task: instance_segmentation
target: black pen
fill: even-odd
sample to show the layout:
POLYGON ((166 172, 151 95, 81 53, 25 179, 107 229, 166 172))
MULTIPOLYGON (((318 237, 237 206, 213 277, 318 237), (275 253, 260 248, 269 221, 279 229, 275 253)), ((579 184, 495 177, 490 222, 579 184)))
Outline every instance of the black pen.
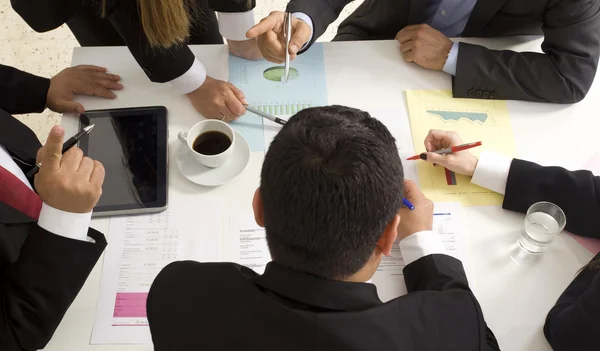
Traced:
MULTIPOLYGON (((74 136, 70 138, 63 144, 62 153, 63 154, 71 148, 76 145, 79 140, 84 136, 90 133, 94 126, 93 124, 84 128, 74 136)), ((29 171, 26 175, 26 177, 30 177, 36 174, 39 170, 42 164, 40 162, 35 165, 33 169, 29 171)))

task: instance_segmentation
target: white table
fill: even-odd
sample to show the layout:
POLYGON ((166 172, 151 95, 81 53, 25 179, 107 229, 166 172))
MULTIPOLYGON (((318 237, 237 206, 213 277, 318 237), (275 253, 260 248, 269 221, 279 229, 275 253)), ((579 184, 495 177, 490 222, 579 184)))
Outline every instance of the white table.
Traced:
MULTIPOLYGON (((467 234, 475 281, 474 291, 482 307, 486 320, 504 350, 550 350, 542 334, 542 328, 546 314, 580 267, 589 261, 592 255, 567 235, 561 235, 549 250, 537 260, 519 266, 510 259, 516 236, 523 225, 523 215, 505 211, 498 207, 470 207, 463 210, 463 223, 467 234)), ((451 89, 450 77, 444 73, 431 71, 403 62, 395 41, 325 43, 325 57, 329 103, 347 105, 363 109, 398 106, 404 98, 405 89, 451 89)), ((516 102, 508 102, 519 157, 548 165, 558 165, 571 169, 580 168, 600 146, 596 131, 600 130, 600 116, 595 108, 600 97, 599 82, 597 83, 584 101, 575 105, 562 105, 516 102)), ((163 105, 169 109, 170 155, 172 160, 178 132, 187 129, 200 118, 185 97, 177 94, 167 85, 150 83, 126 48, 75 48, 73 64, 94 64, 108 67, 110 71, 121 75, 125 88, 113 101, 83 97, 81 101, 89 109, 163 105)), ((64 319, 46 350, 152 350, 152 345, 88 345, 93 324, 102 264, 100 260, 64 319)), ((201 195, 208 194, 224 197, 230 212, 251 213, 251 198, 259 182, 259 173, 263 158, 263 153, 253 153, 248 170, 234 182, 217 188, 201 188, 182 178, 174 163, 170 163, 170 197, 185 193, 201 195)), ((193 48, 194 53, 205 64, 210 75, 219 79, 228 80, 227 49, 223 46, 199 46, 193 48)), ((486 46, 493 48, 508 48, 519 51, 539 51, 541 39, 528 37, 486 41, 486 46)), ((75 119, 66 115, 63 121, 68 135, 77 128, 75 119)), ((107 233, 108 220, 93 220, 93 227, 107 233)))

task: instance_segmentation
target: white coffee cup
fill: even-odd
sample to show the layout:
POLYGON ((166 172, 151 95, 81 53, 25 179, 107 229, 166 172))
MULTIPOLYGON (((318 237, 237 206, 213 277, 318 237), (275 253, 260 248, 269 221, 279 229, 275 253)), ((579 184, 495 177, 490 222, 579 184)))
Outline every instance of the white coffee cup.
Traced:
POLYGON ((219 120, 208 119, 198 122, 187 132, 180 132, 178 135, 179 140, 185 144, 198 162, 203 165, 210 168, 217 168, 222 166, 227 163, 232 156, 235 144, 235 133, 229 124, 219 120), (213 155, 207 155, 196 152, 193 148, 193 144, 197 137, 204 133, 213 131, 220 132, 227 136, 231 141, 231 146, 221 153, 213 155))

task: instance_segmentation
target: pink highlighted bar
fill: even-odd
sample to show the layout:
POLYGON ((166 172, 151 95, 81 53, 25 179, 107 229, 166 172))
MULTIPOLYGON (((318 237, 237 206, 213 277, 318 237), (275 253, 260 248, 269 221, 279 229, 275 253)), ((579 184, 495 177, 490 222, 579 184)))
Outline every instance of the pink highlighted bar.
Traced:
POLYGON ((146 301, 149 293, 117 293, 113 317, 116 318, 146 318, 146 301))

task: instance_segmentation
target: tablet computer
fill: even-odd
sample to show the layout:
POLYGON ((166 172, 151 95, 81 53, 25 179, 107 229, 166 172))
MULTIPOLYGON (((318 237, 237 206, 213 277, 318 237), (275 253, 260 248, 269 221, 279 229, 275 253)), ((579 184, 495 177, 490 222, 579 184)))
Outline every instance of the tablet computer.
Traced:
POLYGON ((93 212, 93 216, 121 215, 158 212, 166 209, 168 192, 167 163, 167 111, 165 107, 146 107, 88 111, 80 116, 80 129, 90 125, 95 125, 93 130, 79 141, 79 146, 87 157, 100 161, 105 166, 105 178, 100 199, 93 212))

